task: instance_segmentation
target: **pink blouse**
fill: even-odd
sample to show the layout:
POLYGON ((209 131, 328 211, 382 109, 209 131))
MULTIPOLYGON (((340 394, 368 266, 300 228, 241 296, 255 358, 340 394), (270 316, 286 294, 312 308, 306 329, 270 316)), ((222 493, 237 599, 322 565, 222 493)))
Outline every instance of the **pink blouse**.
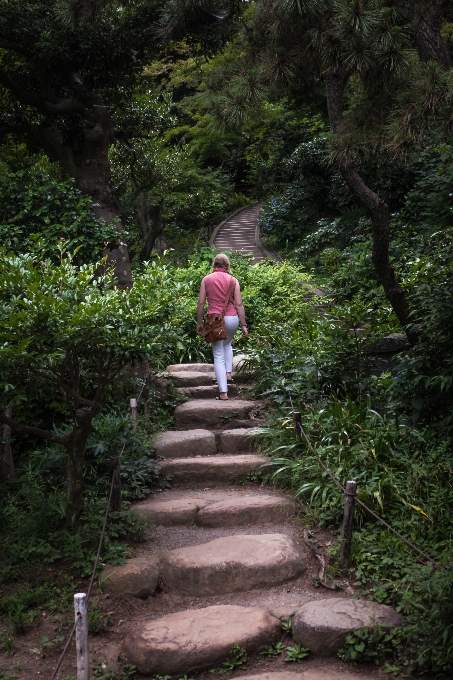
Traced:
MULTIPOLYGON (((208 314, 216 313, 220 313, 223 307, 226 295, 232 279, 231 275, 223 271, 215 271, 203 278, 205 286, 208 302, 208 314)), ((237 316, 237 311, 233 304, 234 294, 234 290, 237 280, 233 276, 234 284, 230 298, 225 311, 225 316, 237 316)))

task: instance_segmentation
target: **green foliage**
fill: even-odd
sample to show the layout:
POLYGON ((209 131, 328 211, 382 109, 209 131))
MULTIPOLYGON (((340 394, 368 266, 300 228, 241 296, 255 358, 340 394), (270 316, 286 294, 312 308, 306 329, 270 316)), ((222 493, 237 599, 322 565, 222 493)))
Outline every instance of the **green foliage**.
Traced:
POLYGON ((285 662, 294 662, 298 663, 304 659, 309 655, 309 650, 301 645, 301 643, 296 643, 293 645, 287 647, 286 651, 285 662))
POLYGON ((290 619, 282 620, 281 623, 281 630, 285 633, 291 633, 292 631, 293 622, 292 618, 288 618, 290 619))
POLYGON ((236 643, 232 647, 228 656, 222 663, 221 668, 215 669, 209 672, 217 673, 221 675, 231 673, 237 670, 246 670, 247 652, 236 643))
POLYGON ((108 225, 103 220, 94 218, 92 200, 75 188, 74 180, 60 181, 33 168, 25 170, 1 173, 0 182, 0 239, 4 248, 19 255, 28 251, 51 258, 54 263, 59 263, 61 254, 54 246, 58 241, 62 242, 61 252, 76 252, 74 261, 78 263, 96 260, 100 257, 107 244, 115 243, 122 236, 116 230, 114 225, 108 225))
POLYGON ((283 653, 287 646, 281 642, 277 642, 266 647, 259 655, 264 655, 270 658, 277 656, 283 653))
POLYGON ((401 632, 397 629, 388 630, 380 625, 373 627, 366 627, 355 630, 347 635, 344 647, 339 650, 338 654, 344 661, 351 662, 355 664, 359 662, 373 662, 377 665, 381 664, 387 656, 395 652, 396 647, 401 643, 401 632))
POLYGON ((105 612, 101 607, 99 598, 94 598, 90 601, 90 605, 88 613, 88 625, 89 633, 97 635, 108 630, 108 628, 112 627, 114 623, 112 617, 112 612, 105 612))

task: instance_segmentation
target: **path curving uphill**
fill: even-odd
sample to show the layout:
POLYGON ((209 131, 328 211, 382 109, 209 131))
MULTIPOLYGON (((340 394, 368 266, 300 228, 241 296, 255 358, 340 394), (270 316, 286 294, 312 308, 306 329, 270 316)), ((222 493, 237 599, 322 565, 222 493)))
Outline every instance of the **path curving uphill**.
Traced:
POLYGON ((211 247, 223 251, 230 251, 239 252, 243 254, 250 254, 251 258, 251 264, 255 264, 267 258, 277 260, 281 259, 275 253, 264 247, 259 238, 258 221, 259 214, 262 208, 262 204, 258 202, 239 210, 222 222, 215 230, 211 238, 210 243, 211 247))

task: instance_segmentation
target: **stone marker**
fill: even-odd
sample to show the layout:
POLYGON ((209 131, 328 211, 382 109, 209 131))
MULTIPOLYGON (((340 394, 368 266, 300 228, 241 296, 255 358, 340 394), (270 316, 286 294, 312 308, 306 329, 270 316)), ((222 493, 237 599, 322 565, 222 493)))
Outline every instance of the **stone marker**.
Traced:
POLYGON ((155 593, 160 577, 160 558, 157 556, 149 556, 147 557, 139 557, 128 560, 124 566, 115 566, 107 565, 103 570, 101 576, 105 589, 119 595, 127 595, 137 597, 148 597, 155 593))
POLYGON ((340 598, 330 598, 309 602, 298 609, 294 617, 292 631, 294 640, 300 643, 319 656, 330 656, 335 655, 340 647, 344 644, 347 634, 354 629, 378 624, 390 627, 402 625, 404 621, 403 617, 390 607, 373 602, 340 598))
POLYGON ((192 429, 194 430, 176 431, 168 431, 157 434, 153 439, 153 445, 156 449, 157 456, 165 458, 183 458, 198 455, 207 456, 217 454, 217 449, 215 435, 210 431, 203 429, 192 429))
POLYGON ((181 675, 218 664, 226 658, 235 642, 251 653, 277 640, 280 635, 280 622, 262 608, 224 605, 178 612, 150 621, 137 630, 129 633, 123 642, 123 652, 129 663, 136 665, 138 672, 144 674, 181 675))
POLYGON ((273 586, 296 578, 306 569, 306 562, 292 538, 283 534, 239 535, 217 538, 207 543, 172 550, 162 555, 162 571, 165 582, 171 592, 183 595, 201 596, 216 595, 222 593, 241 592, 268 586, 273 586))

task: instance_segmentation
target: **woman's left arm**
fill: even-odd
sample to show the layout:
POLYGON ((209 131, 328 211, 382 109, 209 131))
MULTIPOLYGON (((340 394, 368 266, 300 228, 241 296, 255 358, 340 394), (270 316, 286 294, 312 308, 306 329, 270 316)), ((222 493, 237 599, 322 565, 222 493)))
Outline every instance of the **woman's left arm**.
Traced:
POLYGON ((203 328, 203 317, 206 300, 206 291, 204 279, 203 279, 201 284, 197 307, 197 333, 201 335, 203 328))

